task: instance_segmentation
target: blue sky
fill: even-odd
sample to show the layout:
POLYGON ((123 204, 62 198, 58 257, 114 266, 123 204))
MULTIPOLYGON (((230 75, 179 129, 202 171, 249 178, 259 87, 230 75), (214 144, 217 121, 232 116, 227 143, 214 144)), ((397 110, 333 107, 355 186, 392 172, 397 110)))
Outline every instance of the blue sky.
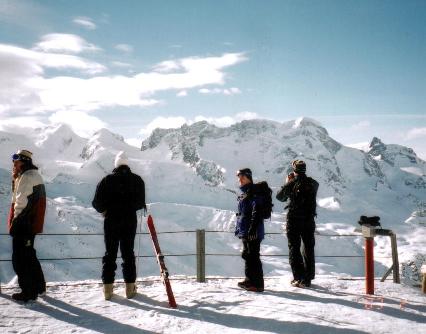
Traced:
POLYGON ((334 138, 345 144, 367 142, 377 135, 386 143, 399 143, 414 148, 421 157, 426 157, 426 1, 161 1, 20 1, 0 0, 0 127, 6 129, 26 125, 34 126, 62 122, 68 123, 82 135, 87 136, 100 127, 106 127, 121 134, 132 143, 137 143, 156 126, 170 127, 204 118, 222 127, 243 119, 260 118, 284 121, 304 116, 311 117, 322 123, 334 138))

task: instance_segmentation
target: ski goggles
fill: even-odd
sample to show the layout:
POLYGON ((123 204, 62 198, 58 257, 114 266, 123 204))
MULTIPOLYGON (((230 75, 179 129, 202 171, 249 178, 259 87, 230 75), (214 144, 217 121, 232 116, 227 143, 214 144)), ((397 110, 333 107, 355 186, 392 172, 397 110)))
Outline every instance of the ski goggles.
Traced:
POLYGON ((32 159, 28 157, 20 154, 16 154, 16 153, 12 155, 12 161, 29 161, 32 159))

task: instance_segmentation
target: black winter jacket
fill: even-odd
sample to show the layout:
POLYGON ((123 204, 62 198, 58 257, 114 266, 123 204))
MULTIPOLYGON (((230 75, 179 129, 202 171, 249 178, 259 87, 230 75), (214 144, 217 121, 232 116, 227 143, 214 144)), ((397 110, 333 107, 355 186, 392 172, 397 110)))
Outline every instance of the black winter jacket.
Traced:
POLYGON ((125 165, 122 165, 113 170, 113 173, 108 175, 101 180, 97 186, 96 192, 91 205, 100 213, 105 213, 105 217, 130 217, 135 216, 136 211, 142 209, 146 209, 145 200, 145 186, 144 182, 140 176, 132 173, 129 167, 125 165))
POLYGON ((276 196, 279 201, 284 202, 289 199, 290 203, 286 207, 288 210, 287 219, 298 218, 306 219, 307 218, 312 218, 316 216, 316 198, 319 185, 317 181, 310 177, 308 177, 304 174, 300 174, 283 186, 276 196))

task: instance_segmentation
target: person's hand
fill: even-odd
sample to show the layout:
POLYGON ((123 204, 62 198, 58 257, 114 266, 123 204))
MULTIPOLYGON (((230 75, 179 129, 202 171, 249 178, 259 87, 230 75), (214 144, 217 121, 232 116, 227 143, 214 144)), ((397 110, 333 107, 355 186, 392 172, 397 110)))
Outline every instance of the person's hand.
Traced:
POLYGON ((248 239, 249 241, 253 241, 258 239, 257 228, 256 226, 252 225, 250 225, 248 232, 248 239))
POLYGON ((291 173, 287 175, 286 179, 286 183, 290 182, 293 178, 294 180, 295 175, 294 172, 291 172, 291 173))

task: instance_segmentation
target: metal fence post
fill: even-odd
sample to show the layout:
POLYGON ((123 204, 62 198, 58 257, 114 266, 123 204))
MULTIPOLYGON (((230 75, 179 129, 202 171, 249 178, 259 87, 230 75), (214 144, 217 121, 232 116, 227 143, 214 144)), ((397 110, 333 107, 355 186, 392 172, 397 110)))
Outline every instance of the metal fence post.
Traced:
POLYGON ((197 282, 205 282, 205 230, 203 229, 197 229, 196 232, 196 244, 197 272, 197 282))

